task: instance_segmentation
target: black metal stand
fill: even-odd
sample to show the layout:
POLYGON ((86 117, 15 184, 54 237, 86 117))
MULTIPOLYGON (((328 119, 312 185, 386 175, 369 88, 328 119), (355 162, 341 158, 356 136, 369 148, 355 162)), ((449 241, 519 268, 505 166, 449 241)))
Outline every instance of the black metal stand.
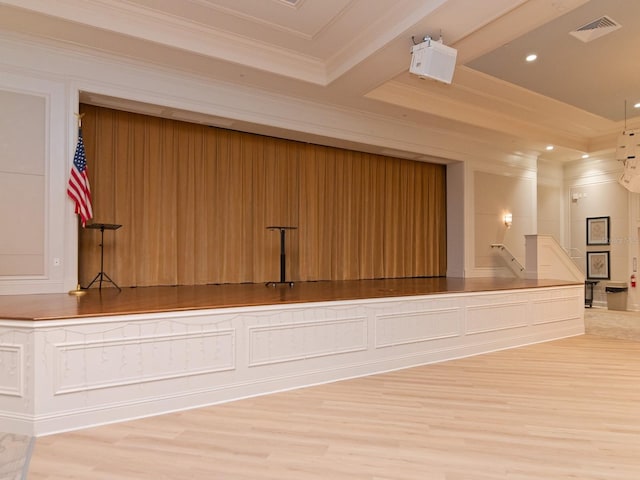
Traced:
POLYGON ((101 250, 100 261, 100 270, 86 288, 88 289, 97 281, 99 281, 99 290, 101 290, 103 281, 110 283, 121 292, 121 288, 104 272, 104 230, 116 230, 122 226, 117 224, 108 224, 96 223, 87 225, 85 228, 99 229, 101 233, 101 241, 99 246, 101 250))
POLYGON ((286 252, 285 248, 286 240, 286 230, 293 230, 298 227, 282 226, 270 226, 266 228, 269 230, 280 230, 280 282, 267 282, 265 286, 272 286, 274 287, 279 284, 287 284, 293 288, 294 282, 290 281, 286 281, 286 252))
POLYGON ((593 291, 594 287, 598 282, 599 281, 590 280, 586 280, 585 283, 585 307, 591 308, 592 307, 593 299, 593 291))

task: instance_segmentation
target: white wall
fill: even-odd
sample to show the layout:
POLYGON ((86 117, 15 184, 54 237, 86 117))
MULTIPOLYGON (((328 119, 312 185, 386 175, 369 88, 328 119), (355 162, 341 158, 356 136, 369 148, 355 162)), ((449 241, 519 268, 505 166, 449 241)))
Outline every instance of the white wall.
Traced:
POLYGON ((537 172, 537 222, 538 234, 552 235, 559 244, 566 248, 565 239, 563 232, 565 203, 564 201, 563 174, 562 164, 554 163, 539 160, 537 172))
MULTIPOLYGON (((610 252, 610 280, 600 280, 594 290, 594 306, 606 306, 607 301, 605 287, 609 281, 627 282, 631 273, 630 247, 637 246, 637 233, 629 222, 630 214, 629 203, 632 195, 616 181, 623 169, 623 164, 609 157, 604 157, 577 161, 567 164, 564 169, 565 185, 565 198, 569 205, 568 213, 569 219, 568 231, 569 245, 573 250, 582 252, 584 256, 583 264, 586 265, 587 252, 602 251, 610 252), (586 241, 586 220, 590 217, 610 217, 610 245, 587 246, 586 241)), ((631 301, 629 307, 635 302, 631 301)))
POLYGON ((464 162, 458 162, 447 165, 446 177, 447 183, 447 277, 465 277, 465 240, 467 232, 466 229, 466 213, 465 204, 466 192, 465 183, 466 179, 464 162))
POLYGON ((64 291, 65 271, 72 271, 76 264, 76 255, 67 256, 66 249, 77 251, 76 242, 65 237, 65 230, 73 219, 65 213, 67 122, 61 120, 66 117, 65 84, 57 79, 44 79, 29 73, 16 73, 15 69, 5 69, 0 77, 0 151, 0 223, 2 230, 0 237, 0 293, 34 293, 64 291), (65 255, 69 261, 69 266, 64 264, 65 255))
POLYGON ((467 184, 467 207, 469 211, 467 243, 467 276, 473 277, 514 276, 513 272, 507 267, 504 260, 495 249, 490 248, 492 244, 504 244, 521 265, 525 265, 525 235, 537 233, 536 217, 536 179, 535 160, 521 162, 516 166, 494 164, 488 163, 468 162, 468 167, 470 180, 467 184), (513 213, 513 223, 510 229, 505 226, 503 218, 505 213, 513 213))

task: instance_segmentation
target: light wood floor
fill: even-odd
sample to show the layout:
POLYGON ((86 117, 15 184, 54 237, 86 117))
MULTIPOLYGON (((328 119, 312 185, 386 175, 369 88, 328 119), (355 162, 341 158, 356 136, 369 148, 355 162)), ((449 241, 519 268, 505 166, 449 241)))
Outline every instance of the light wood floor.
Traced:
POLYGON ((640 342, 586 335, 521 348, 245 400, 141 420, 37 438, 28 480, 78 479, 113 480, 125 479, 326 480, 485 480, 492 479, 531 480, 549 479, 638 480, 640 476, 640 342))

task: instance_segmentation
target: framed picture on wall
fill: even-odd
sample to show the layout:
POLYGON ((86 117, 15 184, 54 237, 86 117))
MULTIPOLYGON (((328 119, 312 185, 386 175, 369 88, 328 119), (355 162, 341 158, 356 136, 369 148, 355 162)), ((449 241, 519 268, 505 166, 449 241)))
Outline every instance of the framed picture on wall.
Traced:
POLYGON ((610 279, 610 259, 608 251, 595 251, 591 252, 587 252, 587 278, 590 279, 599 280, 603 279, 606 280, 610 279))
POLYGON ((586 233, 587 245, 610 245, 610 230, 609 221, 610 217, 606 216, 607 217, 591 217, 586 219, 586 233))

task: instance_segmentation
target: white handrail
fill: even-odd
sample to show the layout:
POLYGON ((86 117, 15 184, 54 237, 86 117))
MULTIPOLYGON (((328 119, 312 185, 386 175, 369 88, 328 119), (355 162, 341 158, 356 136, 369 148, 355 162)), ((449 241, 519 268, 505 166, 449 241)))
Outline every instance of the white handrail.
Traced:
POLYGON ((524 267, 509 250, 504 244, 491 244, 491 249, 497 249, 501 257, 509 268, 516 276, 520 278, 524 278, 525 274, 525 269, 524 267))

